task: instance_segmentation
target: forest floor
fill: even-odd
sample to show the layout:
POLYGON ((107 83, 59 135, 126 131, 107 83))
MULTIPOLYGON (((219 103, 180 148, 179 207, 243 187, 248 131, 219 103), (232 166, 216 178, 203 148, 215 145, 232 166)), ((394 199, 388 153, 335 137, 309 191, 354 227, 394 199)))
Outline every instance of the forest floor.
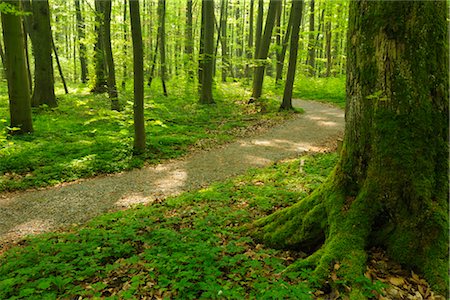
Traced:
POLYGON ((5 242, 17 240, 27 235, 52 231, 74 224, 81 224, 105 212, 123 209, 138 204, 147 204, 188 191, 201 188, 236 175, 242 174, 249 169, 263 167, 282 160, 296 157, 305 152, 321 152, 335 148, 337 139, 343 134, 344 124, 344 111, 328 104, 311 101, 295 100, 293 106, 302 108, 305 112, 281 124, 277 125, 255 135, 209 150, 196 151, 180 159, 171 160, 161 164, 111 175, 107 175, 60 185, 54 187, 37 190, 10 192, 0 194, 0 250, 5 242))

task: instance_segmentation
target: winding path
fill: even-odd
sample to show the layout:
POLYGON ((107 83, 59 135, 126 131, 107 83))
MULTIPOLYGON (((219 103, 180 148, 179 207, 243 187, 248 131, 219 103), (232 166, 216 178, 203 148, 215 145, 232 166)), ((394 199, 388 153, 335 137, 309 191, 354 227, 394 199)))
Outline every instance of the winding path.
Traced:
POLYGON ((241 139, 213 150, 195 152, 182 158, 157 165, 121 173, 84 180, 46 189, 0 194, 0 250, 5 242, 17 239, 26 235, 49 231, 75 223, 82 223, 102 213, 127 207, 140 203, 147 203, 186 191, 203 187, 215 182, 243 173, 250 168, 263 167, 280 160, 296 157, 303 152, 325 150, 342 135, 344 128, 344 114, 341 109, 322 103, 311 101, 294 100, 294 106, 303 108, 306 112, 268 130, 265 133, 248 138, 241 139))

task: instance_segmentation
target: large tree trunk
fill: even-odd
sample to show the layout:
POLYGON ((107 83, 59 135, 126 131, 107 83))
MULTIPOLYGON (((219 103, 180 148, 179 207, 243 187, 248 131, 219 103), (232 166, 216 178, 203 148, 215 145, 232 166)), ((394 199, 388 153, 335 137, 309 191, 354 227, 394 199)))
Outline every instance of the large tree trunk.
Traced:
POLYGON ((33 94, 31 100, 33 106, 47 105, 51 107, 56 107, 57 103, 54 88, 54 75, 52 59, 52 36, 50 22, 50 15, 49 4, 47 0, 36 0, 32 1, 24 1, 24 7, 32 14, 26 18, 28 31, 31 39, 35 61, 34 84, 33 94))
POLYGON ((290 50, 288 71, 287 74, 282 103, 279 110, 293 110, 292 101, 293 85, 294 83, 297 60, 300 27, 303 11, 303 0, 301 1, 297 0, 292 2, 292 6, 290 19, 292 20, 292 32, 290 44, 290 50))
MULTIPOLYGON (((1 18, 5 51, 5 57, 8 87, 10 115, 10 125, 12 134, 18 134, 33 132, 31 109, 31 103, 24 47, 24 35, 21 17, 13 13, 1 13, 1 18)), ((13 0, 3 2, 10 4, 16 11, 20 11, 18 2, 13 0)))
POLYGON ((213 73, 214 51, 214 4, 213 0, 203 0, 202 8, 205 10, 202 12, 202 16, 204 19, 204 44, 202 80, 201 88, 200 101, 198 101, 202 104, 213 104, 214 102, 212 92, 213 73))
POLYGON ((134 111, 134 151, 138 153, 144 152, 146 147, 145 121, 144 116, 144 89, 143 52, 143 48, 142 33, 139 10, 139 0, 129 0, 130 13, 131 29, 133 48, 133 59, 134 65, 133 69, 134 79, 134 103, 133 107, 134 111))
POLYGON ((369 1, 350 1, 348 41, 347 94, 345 138, 340 160, 328 181, 315 192, 295 205, 258 221, 256 235, 267 243, 276 247, 302 249, 315 253, 308 258, 294 263, 293 267, 314 267, 316 275, 323 279, 329 275, 329 268, 337 262, 340 266, 337 275, 342 281, 353 283, 353 296, 363 298, 356 279, 363 275, 367 256, 365 250, 372 246, 384 247, 392 258, 405 266, 421 272, 437 291, 447 293, 448 279, 448 101, 449 95, 447 1, 369 1))

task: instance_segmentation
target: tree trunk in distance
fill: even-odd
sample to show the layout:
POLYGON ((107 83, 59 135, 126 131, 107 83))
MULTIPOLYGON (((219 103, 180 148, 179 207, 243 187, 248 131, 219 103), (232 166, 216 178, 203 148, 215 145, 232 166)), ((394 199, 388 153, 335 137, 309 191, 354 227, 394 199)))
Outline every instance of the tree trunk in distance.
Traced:
POLYGON ((107 91, 107 83, 106 79, 107 73, 105 57, 104 32, 104 24, 105 6, 103 0, 95 0, 95 26, 96 38, 94 46, 94 54, 95 74, 93 86, 91 93, 103 93, 107 91))
POLYGON ((62 81, 65 92, 67 94, 69 93, 64 75, 63 74, 61 65, 59 59, 58 53, 54 42, 53 38, 52 36, 51 43, 57 64, 57 67, 62 81))
POLYGON ((309 32, 308 49, 308 58, 309 72, 310 76, 314 76, 315 74, 315 37, 314 33, 315 25, 315 13, 314 9, 315 5, 315 0, 311 0, 310 5, 309 29, 310 33, 309 32))
POLYGON ((293 86, 295 78, 295 74, 297 62, 298 47, 300 26, 303 13, 303 0, 301 1, 293 1, 292 4, 291 14, 292 18, 292 34, 290 42, 289 64, 288 69, 284 91, 282 103, 279 110, 293 110, 292 101, 293 86))
POLYGON ((205 26, 204 21, 205 23, 204 10, 205 12, 204 5, 204 1, 202 0, 201 5, 201 10, 200 31, 199 49, 198 68, 197 77, 198 81, 198 92, 200 96, 202 92, 203 71, 204 67, 204 42, 205 30, 205 26))
POLYGON ((2 64, 3 74, 5 79, 7 78, 6 71, 6 64, 4 52, 3 47, 1 43, 1 40, 0 42, 0 56, 2 64))
POLYGON ((31 15, 26 18, 27 26, 32 44, 35 64, 34 77, 34 86, 31 101, 32 106, 36 107, 44 104, 50 107, 56 107, 57 103, 54 88, 54 75, 52 57, 52 35, 50 23, 50 12, 48 0, 33 0, 35 1, 25 3, 24 7, 30 9, 31 15))
POLYGON ((263 35, 261 40, 260 45, 256 59, 257 66, 256 66, 254 75, 253 84, 253 90, 252 94, 253 102, 260 98, 262 92, 262 88, 264 75, 265 65, 265 61, 268 55, 270 43, 275 22, 277 10, 280 9, 281 4, 281 0, 270 0, 266 22, 263 35))
POLYGON ((158 34, 160 54, 160 60, 161 64, 160 68, 161 74, 160 73, 161 78, 164 96, 168 97, 165 81, 166 83, 166 75, 167 71, 166 60, 166 47, 165 49, 166 44, 165 35, 166 35, 165 24, 166 4, 166 0, 158 0, 158 17, 159 23, 158 34))
MULTIPOLYGON (((289 39, 291 35, 292 24, 293 20, 292 15, 292 8, 291 11, 289 15, 288 23, 283 41, 280 56, 278 62, 277 60, 276 75, 277 80, 281 80, 283 72, 285 56, 287 51, 287 47, 289 43, 289 39)), ((303 16, 301 14, 300 18, 303 16)))
MULTIPOLYGON (((123 53, 125 58, 127 57, 127 53, 128 49, 127 44, 128 36, 127 29, 128 27, 126 23, 127 21, 127 0, 124 0, 123 4, 124 8, 123 13, 123 42, 124 40, 123 47, 123 53)), ((126 85, 126 80, 128 76, 127 71, 127 63, 126 59, 124 59, 123 64, 122 82, 121 83, 122 89, 125 89, 126 85)))
POLYGON ((243 75, 247 78, 251 77, 249 61, 250 62, 252 58, 252 53, 254 41, 254 0, 250 0, 249 22, 249 30, 247 44, 247 61, 245 69, 245 74, 243 75))
POLYGON ((192 65, 193 59, 194 40, 193 37, 193 18, 192 11, 193 5, 192 0, 187 0, 186 13, 185 39, 185 69, 187 73, 189 81, 190 80, 194 79, 193 63, 192 65))
POLYGON ((330 77, 332 64, 331 47, 332 36, 331 29, 331 19, 330 21, 331 16, 330 15, 326 25, 326 54, 327 62, 326 73, 326 77, 330 77))
POLYGON ((201 14, 204 18, 204 51, 203 66, 201 91, 199 103, 203 104, 213 104, 214 102, 212 94, 213 73, 214 47, 214 0, 202 0, 202 7, 205 11, 201 14))
POLYGON ((112 50, 111 41, 111 12, 112 4, 111 0, 103 0, 104 10, 104 35, 103 33, 105 52, 105 58, 107 66, 108 72, 107 81, 108 95, 111 101, 111 109, 119 112, 120 108, 118 97, 118 93, 116 85, 115 68, 112 50))
POLYGON ((81 81, 82 83, 86 83, 88 74, 87 63, 86 50, 86 46, 84 42, 85 36, 85 28, 84 19, 82 15, 81 10, 80 0, 75 0, 76 16, 76 23, 78 39, 79 49, 79 56, 81 71, 81 81))
POLYGON ((139 0, 129 0, 130 15, 133 50, 133 57, 134 91, 134 103, 133 107, 134 111, 134 151, 137 153, 141 153, 145 152, 146 144, 145 124, 144 113, 144 82, 143 59, 143 48, 142 33, 139 9, 139 0))
POLYGON ((228 70, 230 66, 228 53, 227 36, 227 25, 228 9, 228 5, 227 0, 222 0, 221 3, 222 7, 221 11, 223 12, 221 16, 221 43, 222 59, 222 63, 221 76, 222 82, 226 82, 227 74, 227 70, 228 70))
MULTIPOLYGON (((10 119, 11 134, 18 134, 29 133, 33 131, 31 109, 31 103, 27 72, 25 52, 24 49, 24 35, 21 17, 11 13, 1 13, 1 18, 3 33, 3 37, 5 49, 5 58, 7 75, 9 99, 10 119)), ((9 4, 18 11, 20 10, 18 2, 13 0, 5 0, 4 2, 9 4)))
POLYGON ((307 258, 293 263, 291 269, 313 268, 318 280, 324 283, 336 263, 341 267, 335 271, 340 281, 352 287, 350 299, 366 299, 360 279, 364 274, 367 257, 366 250, 373 246, 383 247, 391 258, 423 275, 435 290, 448 295, 448 252, 449 248, 448 181, 449 81, 448 24, 448 9, 446 1, 366 1, 350 1, 347 59, 347 94, 345 135, 340 160, 326 182, 314 192, 291 207, 277 212, 256 222, 255 235, 269 245, 279 248, 303 249, 313 254, 307 258))

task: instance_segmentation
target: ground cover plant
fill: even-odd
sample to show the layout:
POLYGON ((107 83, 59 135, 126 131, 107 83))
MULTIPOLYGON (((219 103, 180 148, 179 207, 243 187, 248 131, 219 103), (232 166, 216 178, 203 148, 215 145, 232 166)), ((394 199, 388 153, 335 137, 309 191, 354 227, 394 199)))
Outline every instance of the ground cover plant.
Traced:
MULTIPOLYGON (((144 207, 104 215, 91 221, 88 225, 73 229, 65 233, 53 233, 31 238, 23 242, 21 246, 11 249, 0 258, 0 298, 54 299, 60 297, 65 298, 78 296, 120 299, 148 296, 182 299, 240 299, 244 298, 273 299, 291 298, 302 299, 312 299, 311 291, 316 285, 308 270, 298 271, 286 271, 286 267, 304 254, 267 248, 247 236, 246 225, 259 218, 281 208, 289 206, 306 196, 323 182, 337 161, 336 153, 304 156, 289 162, 279 163, 264 169, 252 170, 245 175, 237 178, 144 207)), ((373 287, 367 283, 368 291, 373 287)))
POLYGON ((169 87, 171 92, 167 98, 162 95, 156 81, 151 90, 146 91, 145 108, 146 130, 148 135, 147 144, 148 152, 139 156, 133 155, 133 140, 132 89, 129 83, 129 89, 120 93, 120 97, 122 108, 120 112, 112 111, 106 94, 92 95, 85 85, 70 86, 71 93, 65 96, 62 90, 57 90, 60 105, 55 108, 36 108, 33 113, 35 133, 15 137, 7 134, 8 114, 6 86, 2 83, 0 97, 0 123, 5 129, 0 132, 0 191, 21 189, 50 185, 105 173, 111 173, 142 166, 146 163, 157 163, 164 159, 177 157, 184 154, 202 139, 202 146, 230 141, 235 135, 235 129, 244 128, 268 119, 279 120, 288 116, 277 112, 278 106, 276 97, 265 100, 264 114, 260 113, 260 107, 245 104, 248 96, 245 90, 236 83, 224 84, 217 87, 215 92, 216 104, 209 106, 200 105, 193 86, 187 86, 174 81, 169 87))

